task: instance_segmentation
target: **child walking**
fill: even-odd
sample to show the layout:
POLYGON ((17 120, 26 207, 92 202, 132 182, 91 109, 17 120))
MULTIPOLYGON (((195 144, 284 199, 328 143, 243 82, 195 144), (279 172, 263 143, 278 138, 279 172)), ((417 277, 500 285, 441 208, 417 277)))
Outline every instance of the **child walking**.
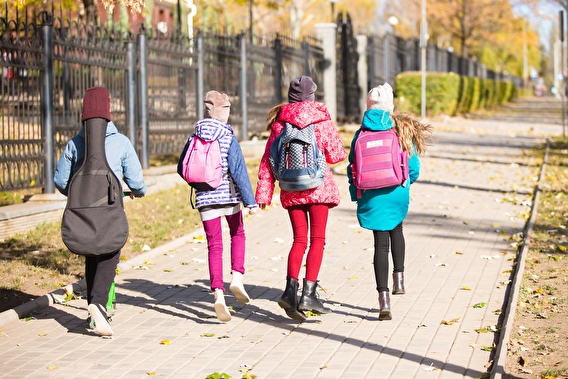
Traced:
MULTIPOLYGON (((195 135, 205 140, 218 140, 220 145, 223 171, 223 180, 218 188, 208 191, 196 191, 195 198, 195 205, 199 212, 207 239, 209 272, 210 276, 210 287, 214 294, 214 307, 217 319, 222 322, 227 322, 232 319, 224 298, 223 261, 223 240, 221 224, 221 217, 225 218, 229 226, 231 241, 231 264, 232 280, 229 288, 239 302, 248 303, 250 298, 243 285, 243 275, 245 271, 245 235, 241 203, 247 208, 250 215, 256 214, 257 207, 244 158, 241 148, 231 126, 227 123, 230 112, 230 101, 226 94, 215 91, 209 91, 205 97, 205 118, 197 122, 195 128, 195 135)), ((195 136, 191 136, 188 141, 181 156, 184 157, 191 140, 195 136)), ((178 164, 178 173, 182 176, 182 159, 178 164)))
POLYGON ((407 216, 410 199, 410 185, 416 181, 419 176, 420 166, 418 155, 425 152, 426 144, 432 137, 431 127, 411 118, 407 115, 394 111, 393 94, 391 86, 387 83, 374 88, 367 94, 367 109, 364 114, 361 129, 354 134, 349 156, 348 177, 351 200, 357 202, 357 216, 360 226, 372 231, 374 239, 374 257, 373 262, 380 307, 379 320, 392 320, 388 282, 389 264, 389 247, 393 260, 393 295, 405 294, 404 279, 405 247, 405 240, 403 232, 403 221, 407 216), (358 197, 358 190, 353 182, 351 166, 355 158, 354 149, 355 143, 362 129, 378 131, 391 129, 392 127, 399 137, 401 149, 409 154, 408 166, 409 170, 408 180, 404 184, 394 187, 360 191, 361 198, 358 197))
MULTIPOLYGON (((57 163, 54 175, 54 182, 56 187, 63 195, 68 196, 73 177, 80 169, 84 165, 91 162, 85 162, 87 126, 87 120, 98 118, 103 119, 103 124, 105 128, 105 157, 116 178, 125 182, 131 191, 130 198, 142 198, 147 191, 142 168, 135 150, 127 137, 121 134, 111 120, 110 103, 110 96, 108 90, 104 87, 91 87, 84 93, 81 120, 83 124, 80 132, 68 142, 57 163)), ((85 256, 85 275, 87 290, 87 300, 89 316, 88 321, 89 325, 98 334, 102 336, 112 336, 113 332, 109 322, 110 318, 106 310, 106 305, 109 299, 109 292, 114 281, 121 253, 120 249, 109 254, 97 255, 98 251, 91 251, 94 254, 85 256)), ((108 239, 109 235, 100 235, 101 239, 108 239)), ((93 249, 91 245, 86 245, 86 249, 93 249)), ((108 183, 103 188, 107 189, 108 183)))
MULTIPOLYGON (((280 190, 281 205, 288 211, 293 233, 293 242, 288 256, 287 267, 286 287, 278 303, 290 318, 300 321, 306 320, 305 310, 321 315, 332 311, 323 305, 316 293, 319 273, 323 257, 326 230, 329 209, 338 205, 340 200, 340 194, 330 169, 328 169, 322 184, 317 188, 295 192, 280 190), (309 246, 306 262, 306 270, 301 297, 298 301, 299 273, 308 244, 308 230, 309 232, 309 246)), ((333 164, 343 161, 347 155, 326 106, 322 103, 315 101, 316 85, 309 76, 300 76, 290 82, 288 96, 289 104, 280 104, 269 111, 267 129, 271 131, 259 168, 256 199, 261 209, 271 204, 276 179, 270 165, 270 150, 276 138, 285 127, 286 123, 290 123, 300 128, 305 128, 315 124, 315 136, 318 147, 325 155, 327 163, 333 164)))

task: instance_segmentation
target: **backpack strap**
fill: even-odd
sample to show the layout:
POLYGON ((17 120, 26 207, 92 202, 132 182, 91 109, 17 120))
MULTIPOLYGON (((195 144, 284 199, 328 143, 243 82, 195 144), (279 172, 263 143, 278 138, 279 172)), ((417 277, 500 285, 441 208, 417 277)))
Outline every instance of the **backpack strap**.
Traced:
POLYGON ((195 195, 194 188, 190 186, 191 190, 190 189, 189 200, 190 204, 192 207, 192 209, 196 209, 195 206, 195 201, 194 203, 195 195))

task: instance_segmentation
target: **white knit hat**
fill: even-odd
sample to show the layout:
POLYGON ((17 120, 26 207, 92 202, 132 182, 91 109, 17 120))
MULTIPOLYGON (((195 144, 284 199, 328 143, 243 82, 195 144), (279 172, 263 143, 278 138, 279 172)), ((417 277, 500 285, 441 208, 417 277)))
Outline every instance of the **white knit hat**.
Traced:
POLYGON ((394 108, 392 87, 387 83, 383 84, 385 85, 380 85, 370 90, 367 96, 367 110, 371 109, 375 109, 393 112, 394 108))

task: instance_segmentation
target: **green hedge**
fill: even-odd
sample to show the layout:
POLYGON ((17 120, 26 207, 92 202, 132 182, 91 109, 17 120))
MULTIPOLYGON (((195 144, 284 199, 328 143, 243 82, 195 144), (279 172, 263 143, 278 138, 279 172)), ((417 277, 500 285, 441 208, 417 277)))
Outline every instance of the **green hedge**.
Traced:
MULTIPOLYGON (((514 84, 510 81, 474 78, 462 76, 452 73, 446 73, 428 72, 426 78, 426 111, 429 116, 437 116, 443 114, 453 116, 466 114, 481 109, 490 109, 513 99, 517 93, 514 84)), ((415 114, 421 114, 421 84, 422 76, 421 72, 403 72, 396 77, 395 84, 397 109, 415 114)))

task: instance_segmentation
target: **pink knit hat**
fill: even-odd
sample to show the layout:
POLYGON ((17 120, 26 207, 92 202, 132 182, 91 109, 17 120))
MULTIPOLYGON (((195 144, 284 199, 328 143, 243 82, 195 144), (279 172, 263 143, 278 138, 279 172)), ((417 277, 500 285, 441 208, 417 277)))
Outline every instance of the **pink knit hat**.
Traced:
POLYGON ((111 122, 110 103, 110 96, 107 89, 103 87, 90 87, 85 93, 83 99, 83 106, 82 110, 81 121, 93 118, 103 118, 111 122))
POLYGON ((205 107, 205 118, 213 118, 221 121, 227 123, 229 116, 231 103, 230 103, 228 95, 214 90, 212 90, 206 93, 204 101, 205 107))

